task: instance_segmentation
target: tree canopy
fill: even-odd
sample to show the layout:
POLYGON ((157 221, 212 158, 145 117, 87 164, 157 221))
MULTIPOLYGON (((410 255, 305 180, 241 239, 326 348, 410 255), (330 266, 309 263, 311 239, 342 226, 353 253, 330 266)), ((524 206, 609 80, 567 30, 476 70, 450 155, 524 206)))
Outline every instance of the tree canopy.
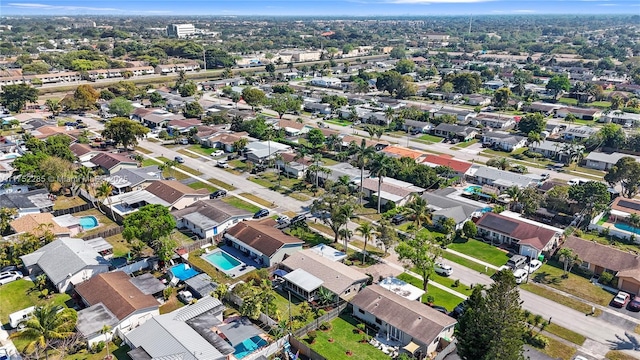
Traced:
POLYGON ((144 137, 149 131, 149 129, 138 122, 122 117, 117 117, 105 124, 105 128, 102 132, 103 137, 113 140, 116 144, 120 144, 127 149, 132 145, 137 145, 138 139, 144 137))
POLYGON ((2 91, 0 94, 0 103, 12 112, 20 112, 25 106, 27 102, 36 102, 38 98, 38 90, 26 84, 18 84, 14 85, 7 85, 2 87, 2 91))
POLYGON ((112 100, 109 105, 109 111, 110 113, 120 117, 127 117, 133 112, 134 108, 130 100, 120 97, 119 97, 112 100))
POLYGON ((610 168, 604 178, 609 184, 613 186, 617 184, 621 184, 623 197, 632 198, 638 193, 640 185, 640 164, 632 157, 624 157, 619 160, 616 163, 612 168, 610 168))
POLYGON ((546 125, 546 121, 541 113, 534 113, 532 114, 527 114, 523 116, 518 124, 518 129, 523 133, 528 134, 532 133, 536 134, 540 134, 544 130, 546 125))

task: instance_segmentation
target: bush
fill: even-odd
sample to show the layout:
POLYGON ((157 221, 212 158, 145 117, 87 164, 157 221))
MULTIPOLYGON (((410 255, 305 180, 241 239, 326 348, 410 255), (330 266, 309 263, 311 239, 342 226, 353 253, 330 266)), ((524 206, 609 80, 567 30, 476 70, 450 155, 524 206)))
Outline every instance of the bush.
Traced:
POLYGON ((327 331, 331 329, 332 327, 331 323, 327 322, 322 322, 319 328, 324 331, 327 331))
POLYGON ((549 344, 549 340, 547 338, 540 335, 534 335, 536 336, 532 336, 528 337, 527 342, 528 343, 532 346, 538 348, 544 348, 549 344))
POLYGON ((92 353, 99 353, 104 349, 106 345, 104 341, 101 341, 96 344, 95 344, 91 350, 92 353))
POLYGON ((604 272, 600 275, 599 282, 602 284, 607 285, 611 285, 612 281, 613 283, 614 275, 608 272, 604 272))
POLYGON ((457 279, 453 282, 452 287, 457 287, 461 284, 460 283, 459 279, 457 279))
POLYGON ((309 341, 309 343, 313 343, 317 337, 317 332, 314 330, 307 332, 307 337, 309 341))
POLYGON ((427 303, 431 304, 432 303, 436 300, 435 299, 432 295, 428 295, 426 301, 427 299, 427 303))

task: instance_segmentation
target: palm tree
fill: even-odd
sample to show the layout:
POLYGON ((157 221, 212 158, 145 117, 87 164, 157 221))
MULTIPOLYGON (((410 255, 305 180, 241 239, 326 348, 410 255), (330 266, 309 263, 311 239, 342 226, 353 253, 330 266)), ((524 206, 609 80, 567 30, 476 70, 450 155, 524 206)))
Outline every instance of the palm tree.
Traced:
POLYGON ((54 116, 58 115, 58 114, 62 109, 62 107, 59 100, 57 99, 50 99, 46 100, 45 105, 47 106, 54 116))
POLYGON ((572 249, 568 248, 564 247, 566 248, 561 248, 558 253, 559 257, 559 258, 562 262, 563 260, 564 270, 563 276, 567 276, 567 273, 570 272, 571 268, 569 265, 574 262, 578 259, 578 255, 574 253, 572 249))
POLYGON ((163 173, 166 170, 170 170, 171 172, 172 177, 175 177, 175 166, 178 165, 178 162, 174 160, 167 160, 169 161, 165 161, 163 164, 159 166, 159 171, 160 169, 163 173))
POLYGON ((504 191, 504 194, 506 194, 511 198, 510 207, 513 210, 516 206, 514 205, 519 204, 522 193, 519 187, 517 186, 511 186, 504 191))
POLYGON ((394 118, 395 114, 395 110, 393 108, 389 107, 387 107, 384 111, 385 117, 388 123, 392 123, 391 122, 394 118))
POLYGON ((363 222, 362 222, 360 226, 355 229, 355 231, 363 237, 364 241, 363 250, 362 255, 363 253, 363 258, 362 262, 363 266, 366 262, 366 249, 368 242, 371 238, 373 234, 373 228, 370 222, 365 221, 363 222))
POLYGON ((393 172, 394 164, 395 164, 391 158, 383 154, 375 154, 372 162, 370 172, 372 176, 378 177, 377 213, 381 213, 381 186, 383 182, 384 177, 388 175, 393 172))
POLYGON ((364 129, 368 134, 371 140, 375 136, 376 132, 376 127, 372 125, 366 125, 364 128, 364 129))
POLYGON ((339 237, 343 240, 344 248, 344 252, 347 253, 348 246, 348 242, 351 238, 353 236, 353 232, 349 229, 346 227, 339 230, 339 237))
POLYGON ((73 331, 77 321, 77 314, 75 310, 71 309, 66 309, 59 305, 48 304, 36 307, 31 317, 23 322, 24 330, 13 334, 12 337, 23 339, 28 341, 23 351, 28 354, 37 353, 44 350, 45 358, 48 359, 48 351, 54 340, 62 340, 73 335, 73 331))
POLYGON ((390 224, 388 220, 382 220, 376 228, 375 233, 376 237, 384 247, 384 255, 386 256, 388 252, 389 247, 391 247, 397 240, 397 233, 395 228, 390 224))
POLYGON ((326 138, 325 143, 326 141, 327 149, 330 151, 337 151, 337 149, 340 149, 342 141, 336 134, 331 134, 326 138))
POLYGON ((426 200, 418 195, 419 194, 414 194, 412 199, 409 203, 407 207, 409 211, 413 218, 413 224, 416 230, 416 232, 420 231, 425 224, 430 225, 432 224, 431 212, 427 205, 428 205, 426 200))
POLYGON ((626 222, 630 224, 632 226, 637 229, 640 229, 640 215, 636 214, 637 213, 632 213, 626 218, 626 222))
POLYGON ((111 326, 104 324, 100 332, 101 334, 105 335, 105 341, 107 353, 106 359, 109 360, 112 358, 109 351, 109 344, 110 340, 107 335, 108 334, 110 334, 111 330, 111 326))
POLYGON ((108 205, 111 211, 111 217, 115 222, 114 212, 111 201, 111 194, 113 190, 113 187, 107 181, 103 181, 96 189, 96 195, 98 199, 102 199, 102 200, 106 199, 108 203, 108 205))
POLYGON ((352 146, 352 152, 356 157, 356 162, 360 170, 360 186, 359 203, 362 204, 363 194, 364 166, 365 167, 368 161, 373 155, 375 152, 375 148, 372 146, 367 146, 365 139, 362 139, 360 146, 352 146))
POLYGON ((305 146, 300 146, 297 150, 296 154, 293 160, 296 161, 303 159, 303 161, 301 164, 303 165, 303 169, 302 171, 304 175, 305 171, 305 163, 304 159, 309 152, 309 149, 305 146))
POLYGON ((79 180, 74 188, 78 190, 83 189, 93 198, 90 191, 92 187, 93 183, 93 173, 91 169, 84 166, 80 166, 76 171, 76 175, 79 180))

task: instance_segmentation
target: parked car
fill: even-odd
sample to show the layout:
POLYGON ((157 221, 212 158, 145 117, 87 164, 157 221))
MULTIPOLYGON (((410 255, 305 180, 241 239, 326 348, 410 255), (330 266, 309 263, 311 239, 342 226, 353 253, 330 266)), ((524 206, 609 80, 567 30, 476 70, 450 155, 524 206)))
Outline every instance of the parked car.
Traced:
POLYGON ((307 215, 306 213, 304 214, 299 214, 295 216, 291 219, 290 223, 293 224, 297 223, 301 221, 305 221, 306 217, 307 219, 307 215))
POLYGON ((395 225, 398 225, 402 223, 406 220, 406 218, 405 216, 401 214, 396 214, 398 215, 393 216, 391 220, 391 223, 395 225))
POLYGON ((526 279, 528 274, 527 270, 523 269, 517 269, 513 274, 515 278, 516 283, 519 284, 523 283, 526 279))
POLYGON ((175 162, 182 164, 180 163, 184 163, 184 159, 182 157, 178 156, 177 155, 174 159, 174 161, 177 161, 175 162))
POLYGON ((261 209, 255 213, 253 217, 255 219, 257 219, 268 216, 269 214, 269 210, 265 209, 261 209))
POLYGON ((508 261, 506 265, 510 267, 514 271, 525 266, 527 262, 527 258, 525 256, 519 255, 513 255, 508 261))
POLYGON ((616 307, 621 308, 625 307, 630 300, 630 294, 626 293, 627 292, 620 291, 613 299, 610 304, 612 306, 616 307))
POLYGON ((434 266, 434 271, 438 274, 442 276, 450 276, 453 272, 453 270, 451 266, 441 263, 436 263, 434 266))
POLYGON ((179 144, 183 145, 187 145, 189 144, 189 140, 186 138, 182 138, 179 140, 179 144))
POLYGON ((8 272, 4 272, 0 273, 0 285, 3 285, 17 280, 22 278, 23 274, 19 271, 6 271, 8 272))
POLYGON ((182 291, 178 292, 178 299, 188 304, 192 302, 194 298, 191 292, 184 290, 186 291, 182 291))
POLYGON ((436 305, 430 305, 433 309, 438 311, 446 315, 450 314, 449 313, 447 309, 445 307, 436 305))
POLYGON ((210 199, 215 199, 221 197, 223 197, 227 195, 227 191, 225 190, 218 190, 210 194, 210 199))
POLYGON ((289 217, 285 215, 280 215, 276 220, 277 223, 279 224, 290 223, 291 221, 289 217))
POLYGON ((219 160, 216 165, 217 167, 224 168, 229 168, 229 164, 225 161, 223 160, 219 160))
POLYGON ((256 174, 262 172, 266 170, 266 166, 264 165, 258 164, 253 167, 251 171, 251 174, 256 174))
POLYGON ((11 271, 19 271, 19 269, 18 267, 14 265, 9 265, 11 266, 2 267, 4 268, 0 269, 0 273, 3 273, 11 271))
POLYGON ((449 315, 450 316, 456 319, 463 315, 466 310, 466 306, 467 306, 466 300, 464 301, 463 301, 456 306, 449 315))
POLYGON ((523 268, 526 270, 531 274, 538 270, 542 265, 542 262, 538 260, 531 260, 528 265, 527 265, 523 268))
POLYGON ((640 296, 636 296, 628 303, 627 308, 628 310, 636 312, 640 311, 640 296))
POLYGON ((213 152, 210 155, 215 157, 224 155, 224 151, 222 150, 218 150, 213 152))

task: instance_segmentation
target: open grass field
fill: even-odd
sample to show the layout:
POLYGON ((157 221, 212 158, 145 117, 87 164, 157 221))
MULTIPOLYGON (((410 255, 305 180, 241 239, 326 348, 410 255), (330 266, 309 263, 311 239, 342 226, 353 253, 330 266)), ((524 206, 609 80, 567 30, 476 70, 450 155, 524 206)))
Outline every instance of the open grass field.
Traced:
POLYGON ((505 252, 489 244, 473 239, 469 239, 465 241, 457 239, 447 247, 451 249, 464 254, 488 263, 498 267, 506 264, 509 258, 508 253, 505 252), (464 242, 457 242, 462 241, 464 242))
POLYGON ((48 304, 60 305, 69 307, 71 299, 69 295, 65 293, 61 294, 57 293, 52 293, 51 298, 47 299, 42 298, 40 292, 34 288, 34 283, 29 280, 22 279, 0 286, 0 323, 8 322, 8 318, 11 313, 33 306, 48 304))

